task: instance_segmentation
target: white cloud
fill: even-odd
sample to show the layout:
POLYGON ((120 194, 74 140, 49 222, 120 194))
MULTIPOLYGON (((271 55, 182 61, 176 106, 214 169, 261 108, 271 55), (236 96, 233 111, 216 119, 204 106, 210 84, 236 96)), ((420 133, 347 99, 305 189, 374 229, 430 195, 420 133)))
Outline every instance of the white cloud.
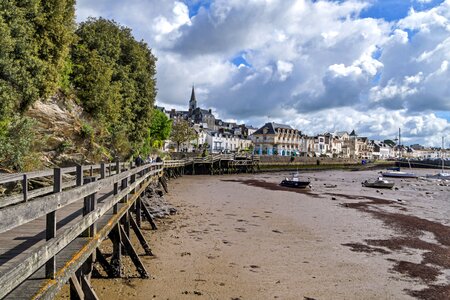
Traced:
MULTIPOLYGON (((78 0, 78 20, 83 20, 89 15, 113 18, 120 23, 130 27, 138 38, 144 38, 157 56, 158 103, 167 107, 186 108, 191 86, 195 82, 198 102, 204 107, 215 109, 221 117, 246 121, 256 126, 268 121, 267 117, 280 122, 292 122, 301 130, 316 133, 331 129, 360 131, 369 136, 393 135, 400 126, 411 132, 411 139, 424 142, 449 131, 449 121, 436 117, 435 111, 450 112, 450 74, 448 66, 450 59, 450 0, 426 11, 410 11, 406 17, 396 22, 387 22, 381 19, 359 18, 360 12, 369 6, 372 1, 360 0, 338 1, 284 0, 212 0, 208 9, 201 8, 191 19, 185 2, 198 3, 202 0, 177 1, 165 0, 129 0, 125 6, 123 2, 102 0, 96 1, 78 0), (237 56, 243 56, 248 65, 235 66, 230 61, 237 56)), ((428 0, 415 0, 425 4, 428 0)))

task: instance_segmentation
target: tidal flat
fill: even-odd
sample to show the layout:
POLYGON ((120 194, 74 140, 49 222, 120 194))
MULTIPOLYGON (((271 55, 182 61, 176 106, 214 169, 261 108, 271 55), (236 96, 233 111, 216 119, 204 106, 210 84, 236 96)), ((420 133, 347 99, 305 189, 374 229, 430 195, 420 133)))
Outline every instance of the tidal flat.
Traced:
MULTIPOLYGON (((185 176, 170 181, 166 200, 178 210, 177 214, 158 221, 159 229, 155 231, 144 230, 155 257, 142 256, 152 278, 143 280, 131 275, 130 279, 93 279, 93 286, 101 299, 332 299, 446 299, 450 293, 450 186, 441 182, 418 179, 395 179, 395 190, 381 190, 362 187, 360 182, 378 177, 377 171, 333 171, 303 172, 300 176, 311 181, 311 188, 302 190, 279 187, 279 183, 288 173, 245 174, 216 176, 185 176)), ((413 170, 420 175, 434 173, 438 170, 413 170)))

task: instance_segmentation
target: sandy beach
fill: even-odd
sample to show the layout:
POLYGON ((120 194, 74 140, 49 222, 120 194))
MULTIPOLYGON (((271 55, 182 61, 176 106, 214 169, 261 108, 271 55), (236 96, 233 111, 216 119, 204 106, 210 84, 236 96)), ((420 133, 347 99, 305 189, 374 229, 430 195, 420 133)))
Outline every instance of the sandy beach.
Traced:
MULTIPOLYGON (((448 299, 450 292, 450 257, 449 186, 420 179, 395 179, 396 190, 380 190, 361 187, 361 180, 377 177, 377 171, 324 171, 302 173, 303 177, 311 180, 311 189, 299 190, 280 187, 278 183, 287 173, 248 174, 216 176, 186 176, 170 181, 170 191, 165 197, 179 211, 176 215, 158 221, 159 231, 144 230, 155 257, 141 256, 153 278, 142 281, 136 274, 129 279, 93 279, 93 286, 101 299, 339 299, 448 299)), ((437 170, 415 170, 420 174, 433 173, 437 170)))

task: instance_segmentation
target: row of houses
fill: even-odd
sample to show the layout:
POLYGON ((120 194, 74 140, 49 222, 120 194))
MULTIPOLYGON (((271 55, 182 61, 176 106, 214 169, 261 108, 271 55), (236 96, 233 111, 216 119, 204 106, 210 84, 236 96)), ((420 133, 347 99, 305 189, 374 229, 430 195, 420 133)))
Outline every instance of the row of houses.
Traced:
POLYGON ((371 141, 366 137, 359 137, 354 130, 350 133, 346 132, 326 133, 313 136, 304 135, 301 131, 295 129, 288 125, 269 122, 264 125, 255 132, 251 137, 254 144, 256 153, 262 155, 284 155, 344 158, 381 159, 385 159, 394 156, 395 149, 383 142, 371 141))
MULTIPOLYGON (((288 125, 271 122, 265 124, 259 128, 225 121, 216 118, 210 109, 206 110, 197 106, 194 87, 192 87, 191 97, 189 101, 189 111, 179 111, 173 110, 167 111, 161 107, 157 107, 175 122, 180 119, 188 121, 196 133, 196 139, 181 144, 180 151, 189 152, 207 151, 211 153, 226 153, 245 152, 263 155, 298 156, 367 159, 385 159, 397 157, 432 158, 439 156, 439 151, 432 151, 428 149, 398 146, 393 142, 378 141, 359 136, 354 130, 349 133, 345 131, 332 133, 325 133, 312 136, 305 135, 299 130, 288 125)), ((169 151, 177 149, 177 145, 168 140, 165 145, 165 150, 169 151)))

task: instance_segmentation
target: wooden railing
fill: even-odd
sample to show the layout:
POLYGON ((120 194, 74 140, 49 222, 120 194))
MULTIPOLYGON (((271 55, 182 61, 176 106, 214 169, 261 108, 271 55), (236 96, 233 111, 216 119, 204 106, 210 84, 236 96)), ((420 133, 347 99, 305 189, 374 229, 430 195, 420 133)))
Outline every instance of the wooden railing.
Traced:
MULTIPOLYGON (((47 291, 57 291, 84 262, 83 258, 91 254, 133 204, 149 183, 158 179, 163 173, 163 163, 154 163, 132 168, 133 164, 128 164, 129 168, 120 169, 122 164, 117 163, 91 166, 79 166, 71 168, 57 168, 50 170, 28 173, 4 175, 0 178, 0 183, 8 183, 22 180, 23 190, 22 195, 3 198, 0 201, 0 233, 13 232, 16 228, 32 222, 45 216, 45 242, 41 242, 16 265, 12 268, 2 269, 0 275, 0 299, 4 297, 39 269, 45 265, 45 276, 49 279, 57 279, 47 283, 48 287, 47 291), (56 255, 63 249, 87 231, 87 249, 71 266, 68 261, 65 272, 59 271, 56 275, 56 255), (75 222, 57 229, 57 222, 56 215, 71 204, 84 200, 83 209, 80 213, 80 219, 75 222), (52 177, 53 186, 39 189, 32 191, 28 191, 27 184, 28 180, 40 177, 52 177), (104 217, 106 213, 112 211, 111 221, 101 228, 97 228, 96 222, 104 217), (97 202, 97 193, 102 193, 107 195, 99 206, 97 202), (74 174, 64 183, 63 174, 74 174), (87 179, 84 173, 89 173, 87 179)), ((135 215, 140 221, 140 213, 135 215)), ((1 245, 5 248, 9 245, 1 245)))

